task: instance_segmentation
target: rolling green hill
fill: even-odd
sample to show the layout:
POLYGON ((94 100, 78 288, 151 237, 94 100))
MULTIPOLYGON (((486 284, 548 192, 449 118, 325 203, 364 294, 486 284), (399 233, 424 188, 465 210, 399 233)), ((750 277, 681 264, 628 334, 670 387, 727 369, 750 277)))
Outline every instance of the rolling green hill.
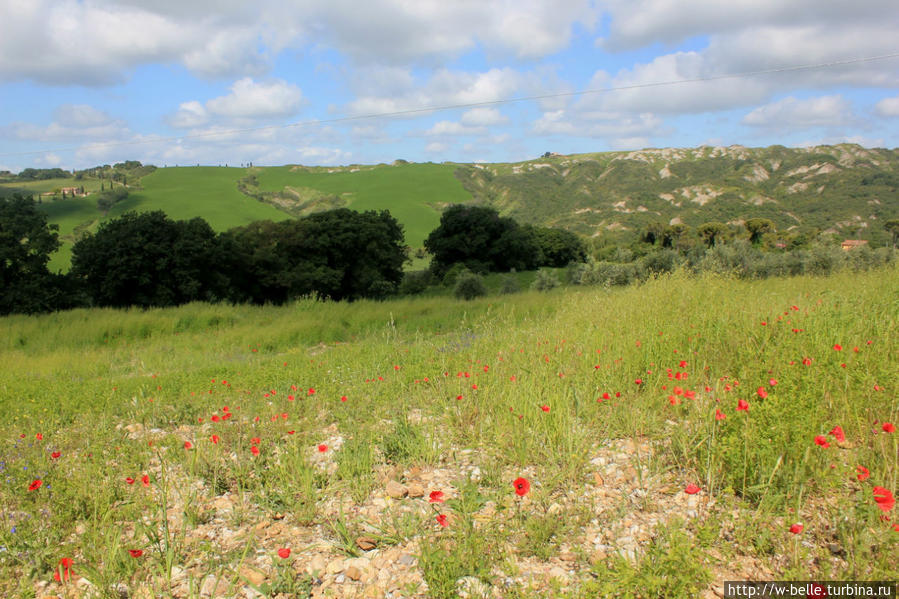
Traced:
MULTIPOLYGON (((357 210, 389 210, 404 227, 407 244, 416 249, 439 222, 440 213, 447 205, 469 201, 490 205, 522 222, 569 229, 589 237, 631 238, 652 222, 696 226, 709 220, 735 224, 757 217, 771 219, 778 229, 828 230, 844 236, 886 243, 883 221, 899 217, 899 150, 867 149, 851 144, 805 148, 702 147, 693 149, 655 149, 546 157, 513 164, 413 164, 402 161, 372 166, 314 167, 293 166, 240 168, 214 167, 181 167, 158 169, 142 177, 128 176, 129 197, 104 213, 97 208, 95 196, 42 202, 51 222, 59 224, 64 245, 51 264, 53 270, 68 268, 71 244, 85 231, 95 229, 103 219, 115 217, 127 210, 162 210, 175 219, 204 218, 218 231, 264 219, 279 220, 341 206, 357 210)), ((0 196, 17 190, 34 193, 77 184, 75 179, 21 183, 0 181, 0 196)), ((90 192, 100 189, 100 182, 87 170, 78 182, 90 192)))
POLYGON ((387 210, 403 224, 407 243, 413 247, 420 247, 429 233, 438 226, 442 208, 450 204, 471 201, 471 196, 454 175, 459 165, 449 164, 409 164, 400 162, 390 165, 321 168, 283 167, 260 169, 256 177, 258 189, 264 192, 275 192, 278 202, 284 209, 301 213, 323 207, 346 207, 358 211, 375 210, 387 210))

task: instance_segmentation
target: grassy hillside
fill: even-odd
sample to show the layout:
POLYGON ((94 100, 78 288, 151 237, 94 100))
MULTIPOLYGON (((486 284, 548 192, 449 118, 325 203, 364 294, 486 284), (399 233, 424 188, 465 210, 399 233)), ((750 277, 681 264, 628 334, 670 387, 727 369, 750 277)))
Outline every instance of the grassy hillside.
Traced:
POLYGON ((129 210, 146 211, 163 209, 173 220, 185 220, 201 216, 216 230, 220 231, 258 220, 282 220, 289 217, 285 213, 246 196, 238 191, 236 184, 246 169, 222 167, 175 167, 160 169, 141 179, 141 190, 131 193, 128 199, 116 205, 110 212, 110 218, 129 210))
MULTIPOLYGON (((651 222, 672 223, 681 222, 694 227, 710 221, 738 224, 755 217, 772 219, 779 231, 831 231, 843 237, 867 239, 881 246, 889 239, 881 223, 899 216, 899 150, 867 149, 851 144, 793 149, 786 148, 704 147, 692 149, 655 149, 548 157, 514 164, 411 164, 400 161, 391 165, 331 167, 256 167, 249 169, 213 167, 163 168, 141 178, 130 176, 131 198, 112 207, 110 218, 128 210, 165 210, 173 219, 204 217, 217 231, 261 219, 281 219, 339 207, 361 210, 389 210, 405 228, 407 244, 416 249, 438 224, 441 210, 449 204, 472 201, 490 205, 524 223, 567 228, 586 236, 628 241, 651 222)), ((44 204, 53 221, 61 225, 67 245, 54 260, 55 267, 67 265, 66 251, 80 231, 93 229, 104 215, 90 210, 90 200, 75 200, 70 207, 44 204)), ((0 184, 0 194, 24 186, 37 191, 54 189, 75 179, 0 184)), ((80 181, 89 191, 99 189, 99 180, 86 177, 80 181)))
POLYGON ((651 222, 682 222, 694 227, 708 221, 739 223, 754 217, 772 219, 779 230, 801 227, 832 230, 848 237, 885 241, 881 223, 886 219, 899 217, 899 150, 866 149, 850 143, 840 145, 793 149, 776 146, 765 148, 746 148, 741 146, 648 150, 550 157, 517 164, 471 165, 460 168, 458 175, 465 186, 479 201, 486 202, 524 222, 565 227, 586 235, 613 234, 617 231, 638 231, 651 222))
POLYGON ((424 239, 439 224, 440 212, 446 205, 469 201, 471 197, 454 175, 457 165, 447 164, 399 164, 391 165, 322 168, 284 167, 259 169, 257 176, 259 189, 278 193, 286 205, 316 205, 315 201, 330 201, 333 206, 344 206, 357 211, 376 210, 387 210, 404 225, 407 245, 421 247, 424 239))
POLYGON ((111 596, 200 596, 291 596, 452 598, 476 588, 478 596, 553 598, 716 596, 725 580, 897 580, 899 528, 890 498, 899 491, 896 366, 899 349, 899 272, 890 271, 757 281, 663 277, 638 287, 527 293, 465 302, 436 298, 346 304, 305 300, 277 308, 194 304, 173 309, 91 310, 0 318, 0 472, 0 593, 4 596, 111 596))

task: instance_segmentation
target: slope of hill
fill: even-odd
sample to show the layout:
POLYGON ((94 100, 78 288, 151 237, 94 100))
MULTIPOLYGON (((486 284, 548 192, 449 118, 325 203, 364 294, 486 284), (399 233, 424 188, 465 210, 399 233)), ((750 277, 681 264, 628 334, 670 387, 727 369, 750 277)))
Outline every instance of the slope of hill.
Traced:
POLYGON ((752 217, 770 218, 780 230, 803 226, 866 238, 883 234, 879 222, 899 215, 899 150, 867 149, 851 144, 794 149, 777 146, 767 148, 723 147, 702 147, 694 149, 659 149, 548 157, 517 164, 468 165, 456 171, 465 188, 478 200, 494 206, 521 221, 564 227, 588 236, 610 231, 640 229, 650 222, 681 223, 693 226, 710 221, 738 223, 752 217))
POLYGON ((419 248, 429 233, 438 226, 442 208, 450 204, 466 202, 473 199, 454 175, 459 165, 449 164, 412 164, 398 161, 391 165, 306 168, 299 166, 256 169, 254 182, 258 191, 267 192, 271 201, 283 209, 295 214, 303 214, 321 209, 344 207, 359 211, 374 210, 387 210, 403 224, 407 244, 419 248))
MULTIPOLYGON (((899 150, 867 149, 851 144, 805 148, 702 147, 693 149, 657 149, 546 157, 514 164, 411 164, 401 160, 389 165, 329 167, 182 167, 159 169, 138 179, 128 178, 129 196, 104 214, 97 207, 94 195, 42 203, 52 222, 59 224, 64 246, 50 267, 66 270, 71 246, 83 231, 94 229, 105 218, 115 217, 127 210, 163 210, 176 220, 203 216, 217 231, 263 219, 278 220, 339 207, 361 210, 389 210, 404 227, 407 244, 416 249, 438 224, 441 210, 449 204, 467 202, 486 204, 524 223, 566 228, 587 236, 606 235, 619 238, 631 237, 653 222, 696 225, 711 221, 737 224, 754 217, 771 219, 780 231, 796 228, 826 230, 883 244, 888 237, 881 223, 899 216, 899 150)), ((29 188, 37 191, 59 186, 59 181, 26 184, 0 183, 0 193, 29 188)), ((88 192, 99 189, 99 181, 88 176, 80 180, 88 192)))

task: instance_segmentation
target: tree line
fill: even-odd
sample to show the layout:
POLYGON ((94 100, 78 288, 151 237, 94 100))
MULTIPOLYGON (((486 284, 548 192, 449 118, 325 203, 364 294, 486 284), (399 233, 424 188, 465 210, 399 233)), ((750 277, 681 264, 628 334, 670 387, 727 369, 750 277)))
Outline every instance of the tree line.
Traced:
MULTIPOLYGON (((409 260, 401 225, 386 211, 361 213, 343 208, 279 222, 258 221, 217 234, 203 218, 174 222, 163 212, 129 213, 102 223, 95 233, 87 233, 72 246, 71 270, 64 275, 48 271, 49 258, 60 246, 58 226, 50 223, 31 197, 16 196, 0 199, 0 314, 45 312, 83 306, 136 307, 174 306, 193 301, 277 304, 312 295, 334 300, 381 299, 398 293, 404 277, 403 265, 409 260)), ((433 254, 432 269, 441 274, 458 262, 477 272, 535 268, 542 265, 559 266, 586 258, 580 238, 567 231, 518 225, 514 220, 500 217, 493 209, 471 206, 454 206, 446 211, 424 245, 433 254)))

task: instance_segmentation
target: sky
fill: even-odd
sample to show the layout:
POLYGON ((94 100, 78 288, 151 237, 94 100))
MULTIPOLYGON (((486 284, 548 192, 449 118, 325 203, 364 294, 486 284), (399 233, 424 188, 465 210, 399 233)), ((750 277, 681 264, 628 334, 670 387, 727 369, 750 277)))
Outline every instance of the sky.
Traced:
POLYGON ((336 165, 389 163, 398 158, 416 162, 510 162, 536 158, 545 152, 573 153, 707 145, 796 146, 850 142, 871 148, 899 146, 899 2, 891 0, 341 0, 0 0, 0 169, 18 172, 26 167, 80 169, 132 159, 155 165, 336 165))

